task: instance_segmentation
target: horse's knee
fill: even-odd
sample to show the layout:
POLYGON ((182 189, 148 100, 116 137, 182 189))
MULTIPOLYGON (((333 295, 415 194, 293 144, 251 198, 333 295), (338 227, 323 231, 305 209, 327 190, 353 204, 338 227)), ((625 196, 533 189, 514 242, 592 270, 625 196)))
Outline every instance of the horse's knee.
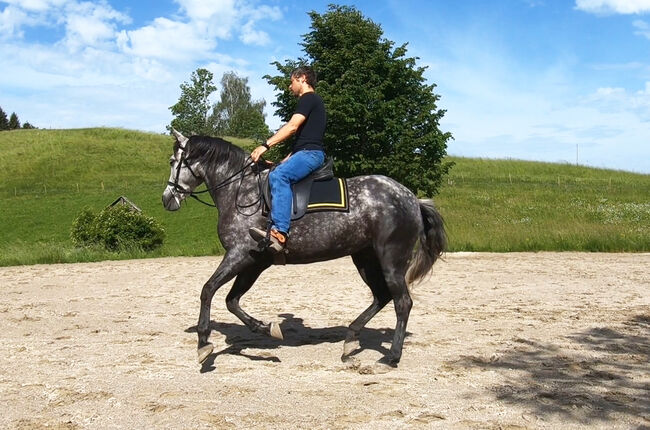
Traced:
POLYGON ((202 303, 210 303, 214 294, 216 290, 216 289, 212 288, 211 284, 210 283, 206 283, 201 290, 200 299, 202 303))

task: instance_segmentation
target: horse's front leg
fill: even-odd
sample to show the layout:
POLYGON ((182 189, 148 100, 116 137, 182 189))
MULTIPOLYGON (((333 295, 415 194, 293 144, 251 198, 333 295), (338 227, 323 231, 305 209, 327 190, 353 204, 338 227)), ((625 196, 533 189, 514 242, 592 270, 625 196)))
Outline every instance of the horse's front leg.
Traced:
POLYGON ((281 330, 278 324, 274 322, 267 324, 252 317, 241 308, 239 303, 240 299, 252 286, 259 276, 271 264, 262 264, 257 266, 248 268, 238 275, 231 290, 226 298, 226 304, 229 311, 235 315, 252 331, 257 333, 269 335, 279 339, 284 339, 281 330))
POLYGON ((200 363, 204 361, 213 350, 213 346, 208 340, 210 333, 210 314, 212 298, 218 289, 223 285, 228 282, 240 272, 254 262, 245 252, 227 252, 218 268, 202 288, 200 299, 201 301, 199 318, 197 326, 198 340, 198 359, 200 363))

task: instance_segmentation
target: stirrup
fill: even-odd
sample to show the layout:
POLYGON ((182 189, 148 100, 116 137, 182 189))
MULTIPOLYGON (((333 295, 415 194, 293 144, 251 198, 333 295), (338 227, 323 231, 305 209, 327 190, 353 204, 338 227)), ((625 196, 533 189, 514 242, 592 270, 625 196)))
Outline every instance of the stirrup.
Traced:
POLYGON ((277 236, 269 229, 266 231, 256 227, 249 228, 249 234, 258 244, 258 251, 270 250, 274 254, 288 253, 286 246, 286 235, 276 231, 279 234, 284 236, 284 242, 283 244, 277 236))
POLYGON ((267 233, 266 231, 256 227, 253 227, 249 229, 249 234, 255 241, 259 243, 261 241, 267 238, 267 233))

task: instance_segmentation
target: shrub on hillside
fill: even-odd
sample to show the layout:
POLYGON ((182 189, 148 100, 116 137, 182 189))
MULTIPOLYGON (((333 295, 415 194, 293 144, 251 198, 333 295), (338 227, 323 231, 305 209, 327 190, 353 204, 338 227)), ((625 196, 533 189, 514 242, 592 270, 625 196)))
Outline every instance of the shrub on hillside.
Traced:
POLYGON ((139 249, 150 251, 162 245, 165 233, 161 225, 154 219, 141 213, 132 211, 125 205, 106 208, 97 214, 93 214, 88 208, 84 209, 73 222, 71 232, 72 241, 77 246, 99 246, 111 251, 120 251, 130 249, 139 249))

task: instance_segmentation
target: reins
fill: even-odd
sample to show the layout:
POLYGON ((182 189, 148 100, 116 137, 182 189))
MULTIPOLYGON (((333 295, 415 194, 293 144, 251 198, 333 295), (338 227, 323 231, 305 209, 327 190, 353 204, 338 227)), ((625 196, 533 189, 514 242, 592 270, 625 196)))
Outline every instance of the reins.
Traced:
POLYGON ((208 187, 204 190, 198 191, 189 191, 180 186, 179 182, 180 172, 183 164, 196 179, 201 179, 192 169, 185 156, 185 147, 180 145, 181 153, 181 160, 179 161, 174 182, 168 181, 168 185, 173 187, 177 191, 188 195, 197 201, 207 206, 216 208, 217 205, 203 200, 198 195, 212 191, 216 191, 233 183, 237 180, 237 176, 242 175, 239 179, 240 183, 235 195, 235 206, 238 212, 245 216, 251 216, 259 211, 259 207, 251 213, 244 213, 243 210, 257 205, 260 206, 262 201, 261 184, 261 175, 259 171, 257 172, 258 188, 258 195, 257 200, 250 204, 242 205, 238 205, 239 194, 245 177, 250 175, 256 173, 252 168, 255 164, 249 155, 245 160, 242 167, 220 183, 213 187, 208 187), (251 173, 244 173, 248 167, 251 167, 251 173))

